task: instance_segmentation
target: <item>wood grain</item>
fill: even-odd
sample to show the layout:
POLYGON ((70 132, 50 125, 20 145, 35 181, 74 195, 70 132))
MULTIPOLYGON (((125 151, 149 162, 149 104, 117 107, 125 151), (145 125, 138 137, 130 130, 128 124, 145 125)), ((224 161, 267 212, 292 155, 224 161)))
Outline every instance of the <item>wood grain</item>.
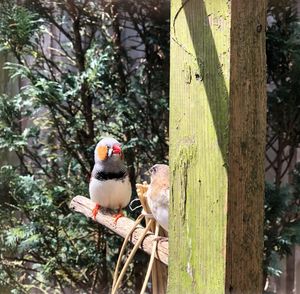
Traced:
POLYGON ((169 282, 168 289, 169 293, 224 293, 225 284, 226 219, 226 208, 228 188, 227 159, 229 113, 228 113, 230 58, 230 8, 226 2, 222 0, 206 1, 196 0, 183 1, 179 0, 173 0, 171 7, 171 68, 170 91, 170 166, 172 187, 171 192, 171 214, 169 230, 170 249, 169 276, 169 282))
POLYGON ((262 293, 263 226, 264 166, 265 122, 266 117, 265 64, 265 13, 266 9, 264 0, 234 0, 230 1, 216 0, 171 0, 171 54, 170 87, 170 147, 171 195, 169 235, 170 245, 169 280, 168 293, 262 293))
POLYGON ((266 60, 265 53, 266 1, 261 0, 257 1, 232 0, 231 5, 232 24, 231 29, 231 37, 230 98, 229 105, 230 113, 229 136, 229 171, 228 202, 226 272, 226 293, 237 293, 254 294, 263 292, 262 277, 263 238, 264 172, 266 125, 266 60))

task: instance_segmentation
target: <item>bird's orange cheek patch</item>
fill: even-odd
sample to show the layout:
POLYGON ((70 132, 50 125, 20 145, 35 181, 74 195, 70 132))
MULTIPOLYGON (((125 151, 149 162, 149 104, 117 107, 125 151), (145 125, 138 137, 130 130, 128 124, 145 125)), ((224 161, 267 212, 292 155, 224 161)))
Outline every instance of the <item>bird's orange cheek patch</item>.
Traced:
POLYGON ((106 160, 107 158, 108 148, 105 146, 99 146, 97 149, 97 154, 99 159, 102 160, 106 160))

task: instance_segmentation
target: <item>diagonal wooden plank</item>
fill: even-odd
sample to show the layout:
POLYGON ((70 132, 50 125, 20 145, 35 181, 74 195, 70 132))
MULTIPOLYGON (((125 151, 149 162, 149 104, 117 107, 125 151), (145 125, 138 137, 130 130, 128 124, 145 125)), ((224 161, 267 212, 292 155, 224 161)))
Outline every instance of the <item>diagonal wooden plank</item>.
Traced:
MULTIPOLYGON (((102 209, 97 215, 96 220, 98 223, 106 227, 112 231, 116 234, 124 238, 132 228, 134 223, 134 220, 124 217, 120 218, 116 224, 114 223, 114 219, 113 215, 110 211, 102 209)), ((72 200, 69 206, 71 209, 84 215, 87 217, 91 217, 93 209, 95 205, 89 198, 82 196, 75 196, 72 200)), ((165 240, 167 239, 163 239, 158 241, 157 252, 155 258, 168 266, 168 241, 165 240)), ((145 238, 141 245, 140 249, 150 255, 151 253, 153 241, 155 237, 153 233, 148 233, 145 238)), ((138 226, 134 231, 131 238, 131 241, 134 245, 142 234, 144 227, 138 226)))

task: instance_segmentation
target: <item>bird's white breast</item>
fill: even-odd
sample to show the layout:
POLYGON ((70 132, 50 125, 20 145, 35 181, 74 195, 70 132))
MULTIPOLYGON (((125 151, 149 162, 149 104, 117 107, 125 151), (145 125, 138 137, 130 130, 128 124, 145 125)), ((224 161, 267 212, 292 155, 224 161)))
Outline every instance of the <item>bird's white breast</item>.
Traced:
POLYGON ((118 209, 123 208, 127 206, 130 200, 131 196, 131 186, 128 176, 121 180, 113 180, 115 179, 107 180, 98 180, 93 177, 92 176, 89 187, 89 191, 90 197, 93 202, 98 203, 102 207, 113 209, 118 209))
POLYGON ((167 204, 161 199, 157 199, 154 201, 150 198, 152 197, 148 197, 147 200, 153 216, 160 225, 167 231, 168 231, 168 220, 169 216, 168 209, 169 208, 167 204))

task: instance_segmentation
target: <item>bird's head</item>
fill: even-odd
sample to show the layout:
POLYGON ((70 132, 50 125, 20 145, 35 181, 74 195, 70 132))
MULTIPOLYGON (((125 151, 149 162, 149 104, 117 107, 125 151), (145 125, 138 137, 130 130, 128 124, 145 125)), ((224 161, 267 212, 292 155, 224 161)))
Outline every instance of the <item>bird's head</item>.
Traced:
POLYGON ((109 137, 100 140, 95 149, 95 162, 104 162, 108 160, 116 161, 121 160, 123 160, 123 153, 121 147, 121 145, 116 139, 109 137))
POLYGON ((169 166, 165 164, 155 164, 154 166, 149 169, 149 171, 151 178, 151 183, 155 181, 164 182, 169 183, 169 166))

